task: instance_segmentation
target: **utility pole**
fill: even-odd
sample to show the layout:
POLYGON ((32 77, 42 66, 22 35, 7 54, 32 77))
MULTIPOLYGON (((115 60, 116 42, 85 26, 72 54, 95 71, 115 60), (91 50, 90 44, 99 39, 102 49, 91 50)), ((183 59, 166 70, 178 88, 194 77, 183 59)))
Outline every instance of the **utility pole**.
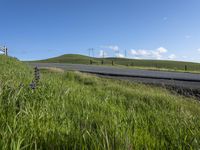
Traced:
POLYGON ((126 59, 127 56, 127 52, 125 48, 125 54, 124 55, 126 59))
POLYGON ((103 59, 105 56, 104 50, 103 49, 103 59))
POLYGON ((94 57, 94 48, 89 48, 88 51, 89 51, 89 55, 90 57, 94 57))
POLYGON ((92 57, 94 57, 94 48, 91 48, 92 53, 92 57))

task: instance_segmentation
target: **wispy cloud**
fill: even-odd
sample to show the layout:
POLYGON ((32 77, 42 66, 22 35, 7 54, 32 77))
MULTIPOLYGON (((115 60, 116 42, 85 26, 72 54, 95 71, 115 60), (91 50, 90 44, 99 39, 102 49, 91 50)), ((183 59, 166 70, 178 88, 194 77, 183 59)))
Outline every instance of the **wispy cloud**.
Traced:
POLYGON ((119 46, 115 45, 106 45, 104 46, 100 46, 103 48, 115 51, 119 51, 119 46))
POLYGON ((159 47, 156 51, 161 54, 161 53, 165 53, 169 51, 167 49, 163 47, 159 47))
POLYGON ((107 53, 103 50, 100 50, 99 53, 99 57, 107 57, 107 53))
MULTIPOLYGON (((177 59, 177 56, 174 54, 170 54, 166 48, 161 46, 156 49, 152 50, 148 49, 132 49, 128 51, 129 56, 128 57, 136 59, 166 59, 173 60, 177 59)), ((113 52, 115 57, 124 58, 126 54, 120 53, 120 49, 118 45, 104 45, 106 46, 101 46, 102 50, 99 51, 99 57, 106 57, 108 56, 106 52, 104 51, 107 51, 109 53, 113 52), (109 51, 110 50, 112 51, 109 51)), ((200 48, 198 51, 200 52, 200 48)))
POLYGON ((125 57, 124 54, 118 53, 117 52, 116 57, 123 58, 125 57))
POLYGON ((187 59, 189 57, 187 56, 182 56, 183 59, 187 59))
POLYGON ((191 35, 185 35, 186 40, 187 39, 190 39, 191 37, 191 35))
POLYGON ((175 54, 172 54, 168 56, 168 59, 173 60, 177 58, 175 54))
POLYGON ((197 50, 200 54, 200 48, 199 48, 197 50))
POLYGON ((151 59, 162 59, 162 55, 168 52, 168 51, 167 49, 163 47, 160 47, 155 50, 148 50, 142 49, 136 50, 132 49, 130 52, 130 54, 134 57, 140 58, 151 59))

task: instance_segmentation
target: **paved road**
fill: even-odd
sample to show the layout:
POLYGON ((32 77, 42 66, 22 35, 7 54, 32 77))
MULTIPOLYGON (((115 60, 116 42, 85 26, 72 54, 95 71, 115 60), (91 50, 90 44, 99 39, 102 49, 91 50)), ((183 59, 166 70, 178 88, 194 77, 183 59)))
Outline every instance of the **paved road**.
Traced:
POLYGON ((83 65, 72 64, 52 63, 31 63, 29 64, 33 66, 44 67, 54 67, 61 68, 65 70, 72 70, 90 73, 96 74, 100 76, 112 78, 128 80, 140 82, 145 83, 155 84, 167 86, 172 86, 190 89, 194 89, 196 90, 200 89, 200 74, 184 73, 173 72, 157 71, 144 70, 132 69, 120 68, 104 66, 83 65))

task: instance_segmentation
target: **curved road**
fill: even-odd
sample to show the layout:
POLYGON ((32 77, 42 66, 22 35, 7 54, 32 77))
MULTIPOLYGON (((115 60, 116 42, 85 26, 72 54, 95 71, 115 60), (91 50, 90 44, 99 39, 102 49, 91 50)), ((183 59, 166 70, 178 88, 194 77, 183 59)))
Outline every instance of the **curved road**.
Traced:
POLYGON ((90 73, 105 77, 120 79, 128 80, 151 84, 155 84, 167 86, 171 86, 185 88, 195 90, 199 90, 200 88, 200 74, 184 73, 175 72, 157 71, 143 70, 133 69, 121 68, 105 66, 84 65, 74 64, 53 63, 28 63, 32 66, 45 67, 55 67, 60 68, 66 70, 70 70, 83 72, 90 73))

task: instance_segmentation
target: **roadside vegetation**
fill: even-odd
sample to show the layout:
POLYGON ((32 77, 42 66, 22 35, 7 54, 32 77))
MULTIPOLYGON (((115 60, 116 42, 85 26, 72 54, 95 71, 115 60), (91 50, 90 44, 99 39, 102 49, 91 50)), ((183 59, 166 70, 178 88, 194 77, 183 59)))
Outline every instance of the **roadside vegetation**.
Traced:
POLYGON ((32 90, 29 86, 33 78, 33 73, 32 69, 16 59, 0 56, 0 149, 89 149, 93 150, 100 149, 122 149, 126 150, 139 149, 198 149, 200 146, 200 103, 195 100, 172 94, 166 90, 161 88, 148 86, 141 84, 132 83, 125 81, 121 81, 110 79, 104 79, 89 75, 76 72, 65 72, 47 68, 42 70, 40 82, 36 89, 32 90))
POLYGON ((82 64, 101 65, 111 66, 120 67, 125 67, 139 69, 159 70, 168 71, 176 71, 185 72, 200 73, 200 65, 199 63, 185 62, 178 61, 152 60, 140 60, 136 59, 118 58, 95 58, 81 55, 73 54, 67 54, 58 57, 50 58, 45 60, 41 60, 35 61, 34 62, 53 63, 61 63, 78 64, 82 64))

